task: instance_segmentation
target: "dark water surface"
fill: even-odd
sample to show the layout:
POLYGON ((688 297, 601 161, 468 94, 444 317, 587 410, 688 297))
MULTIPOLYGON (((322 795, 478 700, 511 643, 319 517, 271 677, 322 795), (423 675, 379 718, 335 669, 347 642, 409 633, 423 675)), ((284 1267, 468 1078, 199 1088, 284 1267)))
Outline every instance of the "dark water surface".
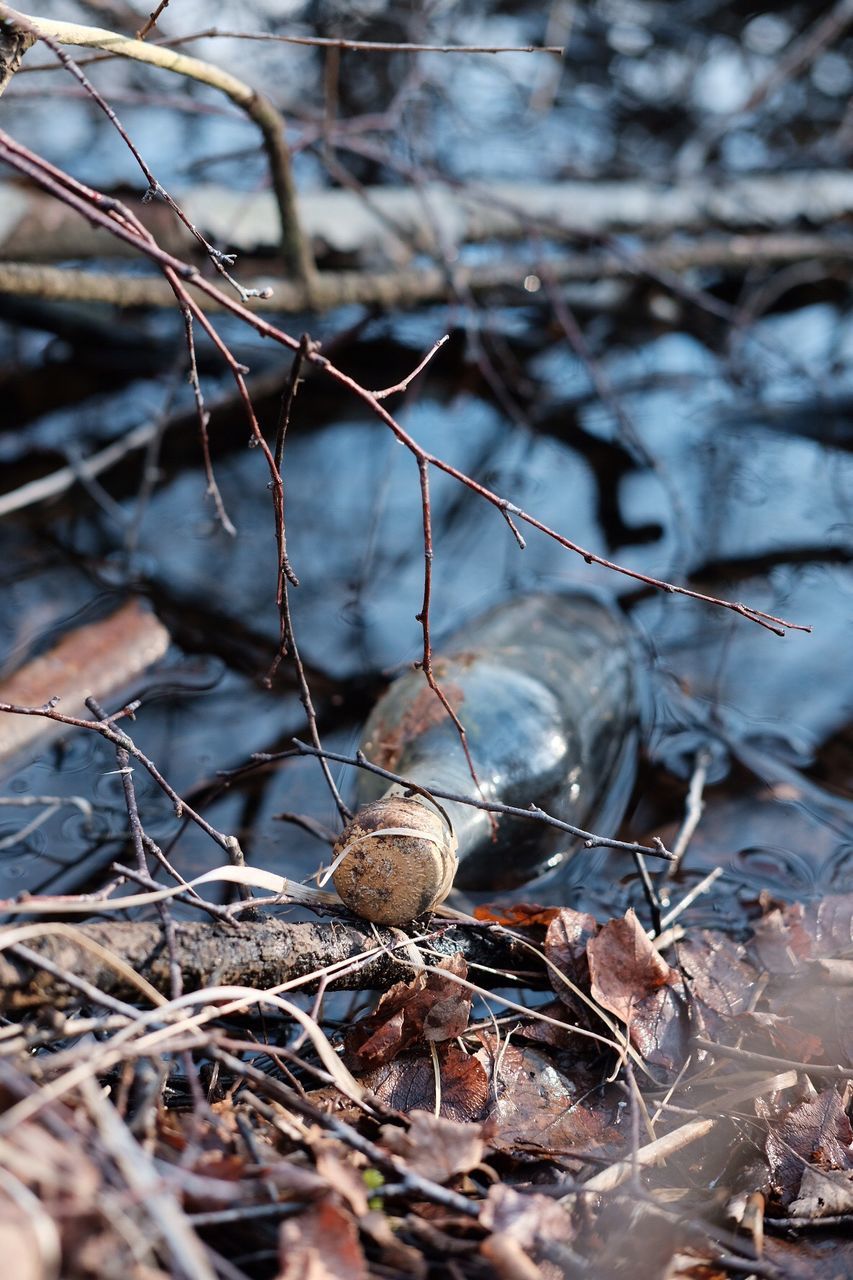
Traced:
MULTIPOLYGON (((762 890, 791 899, 853 884, 850 783, 853 707, 851 531, 853 516, 853 312, 833 281, 794 293, 777 311, 738 331, 682 298, 628 290, 612 308, 577 305, 587 338, 631 429, 595 393, 588 370, 553 323, 546 302, 475 312, 438 306, 410 315, 287 318, 283 327, 324 339, 331 358, 370 387, 391 385, 446 331, 452 340, 407 395, 392 402, 400 422, 422 445, 577 542, 637 570, 755 605, 815 628, 780 639, 746 620, 594 568, 533 530, 522 553, 496 511, 445 475, 431 477, 435 544, 433 622, 436 639, 512 593, 590 585, 618 594, 636 625, 653 705, 636 793, 622 836, 673 835, 698 749, 713 753, 707 809, 680 878, 686 888, 719 864, 726 875, 697 915, 734 922, 762 890)), ((217 480, 238 536, 223 533, 206 496, 193 418, 165 434, 161 470, 149 502, 139 507, 140 455, 110 470, 97 492, 76 487, 58 503, 29 508, 0 525, 0 670, 16 667, 67 628, 105 613, 131 593, 147 595, 175 638, 167 658, 130 692, 144 700, 132 736, 173 784, 219 828, 238 835, 251 862, 295 878, 308 877, 328 851, 314 836, 277 816, 294 811, 333 828, 337 816, 315 761, 300 760, 256 771, 225 786, 221 774, 307 734, 304 714, 289 667, 269 691, 261 682, 276 647, 275 552, 267 470, 238 411, 225 409, 212 425, 217 480)), ((292 594, 296 635, 311 678, 324 745, 352 753, 366 712, 389 675, 419 656, 423 557, 417 466, 380 423, 314 375, 301 392, 285 455, 288 549, 301 584, 292 594)), ((771 17, 743 48, 720 29, 679 50, 664 11, 639 4, 618 24, 591 5, 573 57, 592 70, 562 85, 551 112, 528 112, 531 94, 548 88, 524 61, 459 63, 432 108, 436 160, 458 177, 547 178, 635 172, 672 159, 685 138, 663 132, 637 107, 657 92, 701 119, 714 95, 752 85, 775 38, 771 17), (637 114, 633 149, 622 128, 629 98, 637 114), (617 87, 606 87, 600 53, 605 40, 617 87), (500 150, 481 146, 501 128, 500 150)), ((119 345, 74 339, 81 317, 51 309, 23 314, 7 299, 0 314, 0 454, 4 491, 88 455, 142 423, 191 410, 175 317, 94 314, 119 345)), ((82 797, 92 813, 71 802, 23 840, 13 839, 32 811, 0 807, 0 893, 90 887, 114 858, 127 859, 126 818, 113 750, 94 736, 76 733, 34 759, 3 767, 0 795, 82 797)), ((132 108, 126 121, 165 181, 189 182, 210 156, 247 144, 247 125, 224 113, 189 117, 168 138, 148 109, 132 108)), ((629 861, 581 853, 548 892, 614 914, 641 896, 629 861)), ((145 828, 187 876, 220 862, 220 852, 197 828, 178 821, 165 798, 138 768, 135 777, 145 828)), ((119 144, 92 150, 104 127, 77 101, 70 102, 62 160, 99 185, 136 179, 119 144)), ((260 420, 271 439, 288 360, 232 322, 218 326, 264 386, 258 400, 260 420)), ((785 133, 747 122, 728 137, 722 160, 729 171, 784 160, 785 133)), ((479 21, 470 13, 453 39, 541 40, 537 17, 479 21)), ((18 136, 51 151, 42 102, 18 103, 18 136)), ((827 64, 802 92, 831 116, 840 69, 827 64)), ((228 380, 201 342, 204 391, 211 401, 230 392, 228 380)), ((731 305, 732 283, 710 276, 692 281, 731 305)), ((298 160, 299 180, 318 181, 316 158, 309 148, 298 160)), ((251 153, 234 180, 250 186, 263 176, 251 153)), ((270 52, 260 45, 250 55, 257 75, 269 74, 270 52)), ((368 74, 349 86, 354 99, 377 91, 368 74)), ((335 767, 346 795, 353 778, 335 767)))
MULTIPOLYGON (((693 575, 696 585, 814 625, 814 634, 776 637, 739 617, 680 598, 636 591, 633 582, 590 567, 535 531, 522 553, 493 509, 446 477, 434 478, 435 567, 433 617, 437 636, 512 592, 596 584, 622 593, 638 628, 655 695, 654 723, 631 834, 673 819, 695 752, 707 740, 717 745, 710 804, 685 871, 687 883, 722 861, 737 885, 792 896, 850 883, 849 803, 800 775, 819 761, 822 743, 844 732, 851 719, 849 527, 851 454, 763 418, 753 396, 742 411, 722 360, 685 335, 673 334, 607 357, 608 371, 645 443, 682 497, 687 528, 673 512, 659 475, 628 460, 614 496, 594 448, 622 449, 608 415, 594 404, 557 343, 529 361, 537 411, 553 429, 512 424, 482 392, 453 390, 435 373, 399 417, 419 442, 579 542, 653 574, 693 575), (605 501, 622 519, 616 535, 601 520, 605 501)), ((303 711, 287 671, 271 693, 257 680, 275 651, 274 552, 266 468, 240 435, 216 461, 216 476, 238 535, 232 539, 217 526, 197 466, 173 468, 156 490, 139 526, 137 549, 129 557, 122 548, 137 499, 117 497, 107 511, 78 495, 68 511, 4 530, 4 643, 11 661, 25 657, 63 628, 102 613, 135 583, 182 640, 137 690, 144 702, 132 734, 181 794, 208 800, 203 810, 218 828, 237 832, 253 862, 300 879, 315 869, 323 844, 275 815, 295 810, 333 827, 335 813, 314 761, 291 762, 215 795, 217 775, 306 732, 303 711)), ((387 675, 419 656, 423 562, 416 466, 385 430, 342 402, 332 420, 311 422, 311 391, 307 388, 285 457, 289 553, 302 585, 292 592, 296 634, 313 678, 324 741, 331 750, 352 752, 362 716, 387 675)), ((83 795, 95 808, 90 821, 71 806, 2 855, 2 893, 77 880, 124 852, 125 817, 112 749, 78 732, 26 766, 6 772, 5 794, 83 795)), ((618 859, 581 854, 566 874, 599 909, 618 909, 628 891, 618 859)), ((179 830, 164 796, 137 770, 140 803, 149 834, 167 844, 179 830)), ((217 849, 188 825, 171 856, 187 876, 219 860, 217 849)), ((133 413, 137 387, 89 403, 93 434, 133 413)), ((800 351, 816 328, 850 323, 825 306, 785 317, 800 351)), ((55 446, 84 420, 77 409, 33 425, 55 446)), ((411 354, 393 343, 393 321, 382 337, 390 369, 411 354)), ((20 813, 6 809, 3 835, 20 827, 20 813)), ((14 435, 0 441, 15 466, 14 435)))

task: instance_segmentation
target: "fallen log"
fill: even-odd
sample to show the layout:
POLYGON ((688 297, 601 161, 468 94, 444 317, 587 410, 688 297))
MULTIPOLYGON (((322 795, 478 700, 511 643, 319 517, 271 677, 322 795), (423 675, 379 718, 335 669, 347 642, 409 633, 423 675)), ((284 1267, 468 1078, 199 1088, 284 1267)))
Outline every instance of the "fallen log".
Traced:
MULTIPOLYGON (((44 924, 45 935, 26 939, 26 948, 12 941, 22 930, 16 925, 0 931, 0 1010, 6 1013, 41 1007, 60 1008, 78 1000, 84 985, 124 1002, 139 1001, 139 988, 123 970, 126 966, 168 998, 172 994, 171 965, 173 957, 180 970, 185 992, 213 985, 238 985, 266 989, 305 978, 300 990, 314 990, 322 972, 335 965, 346 966, 326 983, 330 989, 380 989, 412 977, 411 938, 399 929, 374 929, 336 921, 327 923, 293 922, 271 919, 233 924, 197 922, 175 922, 172 954, 161 923, 113 922, 58 927, 44 924), (105 950, 121 963, 111 964, 105 950)), ((530 977, 536 959, 529 950, 489 926, 440 924, 426 945, 445 956, 461 950, 467 961, 524 975, 525 985, 548 985, 543 971, 530 977)))
MULTIPOLYGON (((407 267, 399 270, 319 271, 309 288, 250 262, 243 278, 244 287, 257 291, 250 304, 252 311, 290 314, 326 310, 349 305, 378 306, 390 309, 453 299, 454 289, 465 288, 477 297, 500 291, 526 304, 542 285, 536 272, 545 269, 552 283, 566 292, 573 305, 604 307, 619 305, 624 296, 624 284, 633 278, 716 270, 740 273, 757 266, 768 267, 807 260, 825 264, 827 277, 848 269, 853 255, 853 236, 794 231, 790 232, 704 236, 688 240, 677 238, 630 249, 575 252, 454 266, 452 281, 442 266, 407 267)), ((57 267, 47 263, 0 261, 0 293, 52 302, 102 303, 121 308, 174 307, 176 299, 168 282, 159 274, 130 274, 119 271, 57 267)), ((189 284, 186 289, 209 313, 224 309, 218 301, 189 284)))
MULTIPOLYGON (((398 268, 417 252, 438 253, 470 243, 528 238, 532 227, 560 238, 600 238, 627 232, 650 238, 673 234, 790 230, 802 224, 823 228, 853 214, 853 174, 828 169, 719 179, 694 178, 671 183, 640 181, 570 181, 545 184, 484 183, 463 190, 436 182, 418 188, 377 186, 367 189, 368 200, 349 190, 330 190, 301 194, 297 200, 300 225, 318 255, 328 252, 357 260, 373 269, 398 268)), ((0 218, 0 257, 26 260, 137 255, 117 239, 111 241, 51 196, 16 183, 5 185, 0 218)), ((216 184, 201 184, 173 194, 189 219, 220 247, 244 253, 275 253, 280 235, 279 211, 273 192, 247 193, 216 184)), ((181 257, 197 245, 166 207, 125 200, 163 247, 181 257)))

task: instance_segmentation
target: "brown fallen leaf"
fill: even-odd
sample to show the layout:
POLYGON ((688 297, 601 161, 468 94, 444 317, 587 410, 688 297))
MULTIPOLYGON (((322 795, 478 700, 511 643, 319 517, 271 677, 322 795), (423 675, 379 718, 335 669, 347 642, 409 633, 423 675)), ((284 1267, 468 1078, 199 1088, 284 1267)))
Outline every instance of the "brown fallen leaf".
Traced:
POLYGON ((853 1241, 836 1233, 831 1234, 822 1233, 818 1235, 801 1235, 794 1241, 766 1236, 763 1260, 775 1269, 775 1274, 787 1280, 848 1280, 853 1273, 853 1241))
POLYGON ((827 1088, 816 1096, 795 1104, 779 1118, 767 1116, 767 1109, 758 1101, 755 1108, 768 1119, 768 1131, 765 1143, 765 1150, 769 1163, 772 1189, 775 1199, 785 1210, 799 1194, 805 1169, 812 1164, 823 1170, 848 1170, 853 1168, 853 1131, 846 1113, 845 1101, 835 1088, 827 1088))
MULTIPOLYGON (((437 972, 421 972, 411 981, 394 984, 380 999, 374 1012, 356 1024, 347 1037, 346 1048, 348 1062, 355 1069, 369 1069, 389 1063, 402 1051, 421 1040, 439 1042, 453 1039, 462 1034, 468 1025, 473 993, 437 972)), ((460 977, 467 976, 467 965, 460 952, 439 962, 437 968, 460 977)))
POLYGON ((533 1047, 519 1047, 512 1044, 505 1047, 501 1055, 496 1099, 489 1114, 489 1145, 496 1150, 519 1152, 539 1152, 555 1155, 571 1154, 603 1147, 605 1143, 619 1139, 613 1126, 614 1108, 600 1102, 598 1095, 587 1097, 590 1081, 573 1070, 570 1077, 562 1073, 548 1055, 533 1047))
POLYGON ((804 1171, 797 1199, 790 1203, 789 1212, 792 1217, 800 1217, 812 1219, 835 1215, 853 1215, 853 1170, 821 1170, 809 1165, 804 1171))
POLYGON ((804 924, 804 906, 798 903, 783 909, 774 908, 765 913, 754 926, 752 948, 763 968, 772 974, 783 975, 797 972, 802 966, 802 962, 812 956, 812 939, 804 924))
MULTIPOLYGON (((563 908, 548 926, 544 948, 546 956, 557 969, 576 985, 588 993, 590 980, 587 947, 599 930, 593 915, 563 908)), ((579 1004, 566 985, 552 972, 550 978, 556 995, 574 1010, 579 1004)))
POLYGON ((410 1125, 408 1130, 389 1125, 381 1127, 382 1144, 391 1152, 404 1158, 408 1167, 432 1181, 443 1184, 460 1174, 469 1172, 482 1161, 485 1148, 481 1125, 460 1122, 419 1110, 409 1112, 410 1125))
POLYGON ((678 958, 680 967, 694 1001, 700 1002, 704 1009, 726 1018, 738 1016, 747 1010, 759 972, 746 957, 744 946, 726 935, 708 929, 696 931, 678 944, 678 958))
POLYGON ((853 893, 825 895, 819 902, 804 904, 799 902, 769 909, 755 926, 752 946, 762 965, 771 973, 783 975, 800 971, 804 960, 814 960, 848 955, 853 944, 853 893))
POLYGON ((626 1023, 630 1021, 638 1002, 681 979, 650 942, 633 909, 629 909, 624 918, 607 922, 589 943, 587 949, 590 968, 592 994, 596 1000, 626 1023))
POLYGON ((647 1062, 670 1071, 679 1069, 684 1060, 689 1032, 686 995, 681 975, 667 963, 654 947, 631 908, 623 919, 609 921, 587 944, 592 996, 600 1004, 627 1024, 632 1043, 647 1062))
POLYGON ((368 1212, 368 1197, 366 1185, 359 1171, 347 1158, 345 1148, 325 1136, 322 1140, 313 1145, 317 1174, 324 1180, 329 1188, 337 1193, 359 1219, 368 1212))
MULTIPOLYGON (((520 1026, 516 1034, 520 1038, 552 1046, 557 1049, 573 1051, 581 1062, 588 1061, 592 1052, 590 1039, 574 1031, 567 1025, 555 1025, 538 1017, 520 1026)), ((537 1007, 537 1014, 564 1023, 568 1022, 583 1027, 590 1026, 594 1016, 589 1009, 580 1002, 573 1008, 570 1003, 571 995, 566 987, 567 1000, 554 1000, 537 1007)))
POLYGON ((480 1245, 480 1254, 491 1266, 496 1280, 546 1280, 541 1269, 527 1254, 522 1244, 507 1232, 497 1232, 488 1236, 480 1245))
POLYGON ((553 1198, 537 1193, 523 1193, 499 1182, 490 1187, 482 1208, 480 1219, 481 1225, 490 1231, 511 1233, 515 1239, 529 1249, 540 1239, 544 1237, 571 1239, 574 1234, 570 1217, 566 1210, 553 1198))
MULTIPOLYGON (((441 1092, 440 1116, 461 1122, 479 1121, 484 1118, 490 1090, 489 1074, 477 1057, 467 1054, 454 1044, 437 1045, 441 1092)), ((359 1077, 360 1083, 374 1094, 385 1107, 405 1113, 415 1110, 434 1110, 436 1082, 433 1061, 429 1055, 400 1057, 359 1077)))
POLYGON ((280 1264, 276 1280, 340 1280, 345 1277, 349 1280, 367 1280, 368 1272, 355 1221, 351 1214, 328 1199, 296 1217, 282 1222, 279 1239, 280 1264))
POLYGON ((772 976, 766 988, 762 1007, 748 1015, 752 1033, 748 1046, 766 1052, 766 1040, 776 1054, 802 1061, 820 1061, 853 1066, 853 1018, 849 1015, 853 990, 853 968, 848 959, 853 939, 853 894, 834 894, 814 903, 773 906, 755 926, 751 951, 772 976))
POLYGON ((546 907, 530 903, 519 903, 515 904, 486 904, 475 906, 473 916, 479 920, 501 924, 510 927, 548 926, 554 918, 558 916, 562 909, 557 907, 546 907))
MULTIPOLYGON (((764 1010, 754 1011, 740 1022, 741 1029, 749 1034, 749 1039, 743 1043, 752 1051, 775 1054, 780 1057, 806 1062, 826 1060, 826 1050, 822 1039, 808 1030, 801 1022, 799 1026, 791 1023, 789 1016, 790 1008, 787 1000, 776 996, 774 1003, 779 1012, 771 1012, 764 1010)), ((817 1008, 813 1003, 808 1014, 808 1021, 813 1021, 817 1008)))

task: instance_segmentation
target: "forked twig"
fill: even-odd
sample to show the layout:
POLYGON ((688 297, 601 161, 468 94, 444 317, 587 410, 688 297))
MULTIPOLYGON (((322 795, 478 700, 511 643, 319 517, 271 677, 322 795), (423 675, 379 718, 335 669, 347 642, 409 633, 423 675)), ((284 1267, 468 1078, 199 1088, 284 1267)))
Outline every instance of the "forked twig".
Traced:
MULTIPOLYGON (((435 799, 447 800, 481 809, 488 813, 522 818, 556 828, 582 840, 585 848, 612 848, 631 853, 641 853, 670 861, 673 856, 660 839, 655 837, 653 845, 648 846, 598 835, 558 819, 536 806, 523 808, 450 792, 435 788, 426 789, 413 784, 412 790, 435 799)), ((363 769, 387 780, 405 787, 410 785, 408 779, 371 762, 360 752, 354 757, 330 751, 321 751, 295 738, 293 750, 274 753, 256 753, 252 758, 254 763, 263 764, 304 755, 323 756, 325 759, 363 769)))
MULTIPOLYGON (((267 97, 222 69, 195 58, 107 30, 22 14, 3 3, 0 12, 25 32, 32 32, 50 46, 79 79, 86 80, 81 71, 56 47, 61 43, 105 50, 111 55, 143 62, 206 84, 224 93, 256 123, 262 134, 281 220, 281 248, 286 264, 307 286, 314 276, 314 265, 309 246, 300 229, 289 152, 282 118, 267 97)), ((207 243, 174 202, 168 202, 195 237, 203 243, 215 264, 225 274, 223 264, 228 260, 207 243)), ((164 197, 166 193, 155 178, 151 190, 164 197)), ((242 296, 245 291, 234 281, 230 281, 242 296)))
POLYGON ((449 340, 449 334, 445 334, 438 339, 412 372, 399 382, 389 387, 379 391, 375 390, 370 393, 377 402, 384 399, 391 395, 405 391, 411 383, 423 370, 442 346, 449 340))
MULTIPOLYGON (((245 406, 253 434, 267 457, 274 488, 280 488, 280 479, 271 453, 260 432, 242 375, 243 371, 197 305, 180 286, 188 281, 261 334, 296 352, 300 342, 225 295, 212 284, 199 276, 197 270, 156 246, 152 237, 134 227, 132 216, 118 203, 90 191, 37 158, 0 130, 0 156, 89 219, 135 247, 159 264, 173 288, 192 307, 194 316, 202 323, 229 364, 245 406)), ((416 458, 421 475, 425 465, 442 471, 495 507, 505 519, 511 515, 581 557, 587 564, 595 564, 654 588, 732 611, 779 636, 790 630, 811 631, 810 625, 796 623, 738 601, 731 601, 662 580, 609 560, 575 542, 418 444, 373 394, 314 350, 304 357, 367 405, 416 458)))

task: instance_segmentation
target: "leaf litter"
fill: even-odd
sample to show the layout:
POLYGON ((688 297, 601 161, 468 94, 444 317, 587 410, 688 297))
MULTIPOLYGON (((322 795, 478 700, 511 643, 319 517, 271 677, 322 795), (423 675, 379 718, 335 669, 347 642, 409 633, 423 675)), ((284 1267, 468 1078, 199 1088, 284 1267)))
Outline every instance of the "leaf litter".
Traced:
MULTIPOLYGON (((747 937, 706 929, 689 930, 662 951, 633 911, 601 923, 585 912, 529 906, 479 911, 483 926, 524 940, 528 987, 506 996, 494 975, 486 987, 460 951, 415 969, 356 1016, 302 1015, 314 1028, 301 1048, 285 1012, 223 1003, 192 1037, 185 1016, 163 1024, 158 1057, 135 1043, 131 1008, 113 1022, 124 1029, 124 1051, 99 1060, 111 1030, 85 998, 63 1015, 30 1014, 0 1032, 0 1227, 21 1276, 68 1275, 152 1275, 132 1257, 132 1231, 147 1231, 149 1257, 174 1275, 228 1242, 238 1273, 290 1280, 403 1275, 425 1280, 452 1257, 454 1274, 519 1279, 583 1274, 595 1258, 596 1275, 620 1275, 635 1243, 634 1274, 652 1277, 803 1274, 784 1251, 790 1234, 808 1231, 811 1251, 821 1233, 853 1223, 849 958, 853 897, 838 894, 814 905, 763 903, 747 937), (342 1094, 315 1047, 320 1034, 357 1080, 359 1093, 342 1094), (104 1124, 104 1095, 91 1093, 96 1079, 111 1099, 116 1131, 104 1124)), ((819 1256, 814 1274, 833 1276, 829 1257, 819 1256)))

